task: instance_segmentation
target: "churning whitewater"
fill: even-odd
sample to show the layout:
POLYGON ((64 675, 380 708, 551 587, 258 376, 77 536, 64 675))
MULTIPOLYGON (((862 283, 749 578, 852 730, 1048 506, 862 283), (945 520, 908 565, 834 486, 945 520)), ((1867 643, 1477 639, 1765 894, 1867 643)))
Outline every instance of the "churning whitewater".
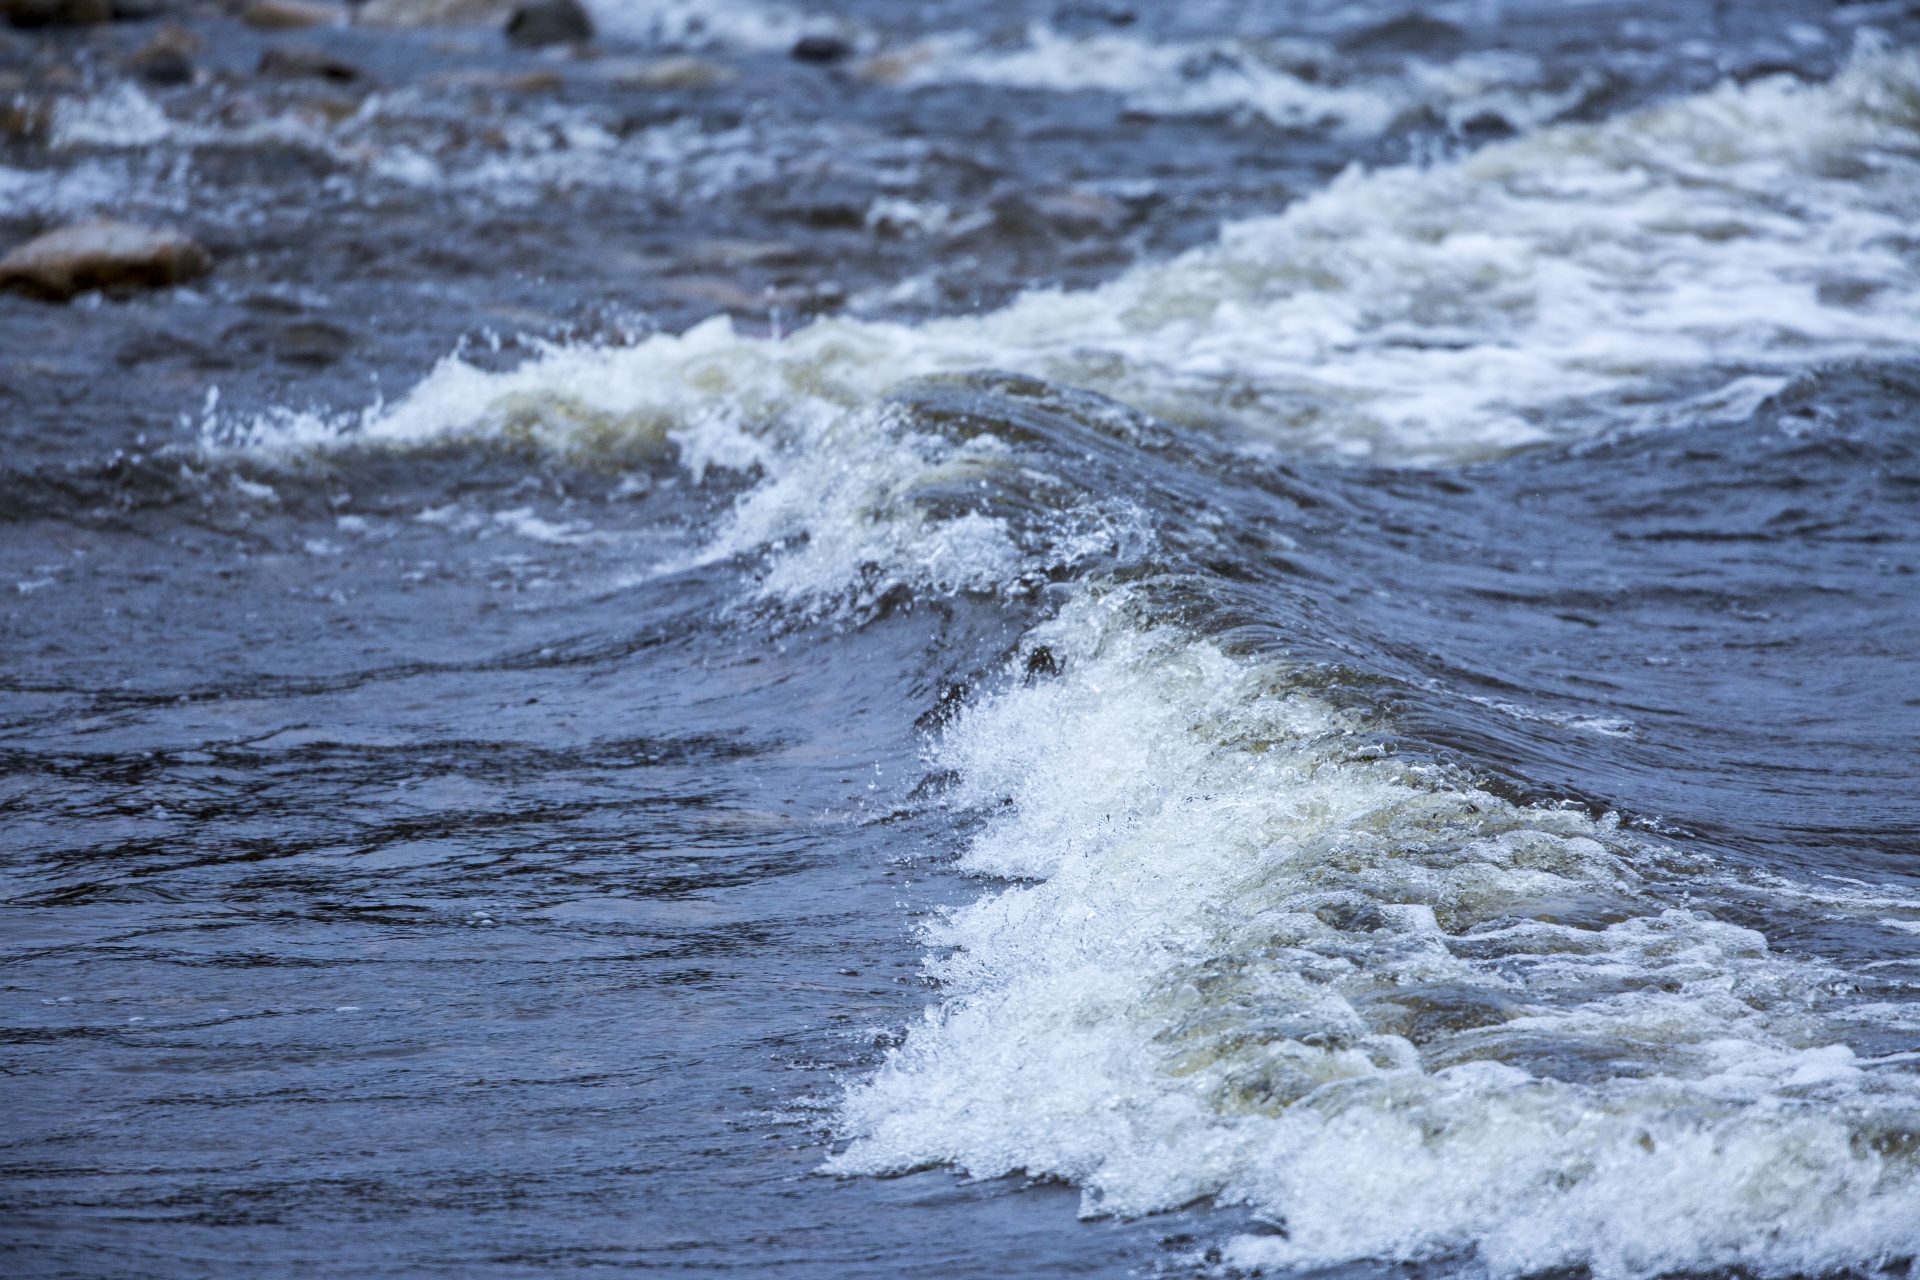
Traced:
MULTIPOLYGON (((1228 225, 1218 242, 1084 293, 1030 292, 999 313, 909 326, 824 319, 780 341, 736 336, 726 317, 627 349, 563 349, 508 375, 487 374, 453 358, 398 404, 366 413, 359 437, 401 443, 507 429, 566 448, 681 443, 695 459, 737 464, 826 427, 912 376, 979 368, 1012 369, 1104 393, 1175 423, 1234 428, 1287 453, 1430 465, 1466 462, 1534 444, 1748 412, 1795 372, 1827 362, 1901 354, 1920 346, 1920 276, 1901 246, 1920 205, 1920 54, 1866 52, 1827 85, 1781 77, 1732 86, 1595 125, 1557 125, 1446 164, 1348 173, 1280 215, 1228 225)), ((278 433, 331 432, 339 425, 283 413, 278 433)))
MULTIPOLYGON (((816 616, 863 617, 890 589, 1015 595, 1051 580, 1060 605, 926 748, 949 809, 978 823, 961 864, 996 886, 926 930, 944 998, 841 1106, 834 1174, 884 1174, 942 1164, 983 1179, 1019 1171, 1079 1185, 1086 1214, 1144 1215, 1206 1199, 1250 1207, 1268 1231, 1236 1238, 1224 1256, 1241 1267, 1450 1258, 1508 1277, 1579 1265, 1606 1279, 1725 1268, 1777 1276, 1867 1268, 1911 1256, 1920 1241, 1920 1087, 1912 1052, 1863 1058, 1845 1042, 1861 1023, 1912 1028, 1915 1007, 1856 999, 1844 966, 1788 957, 1705 907, 1730 885, 1920 928, 1920 897, 1753 878, 1603 815, 1497 798, 1459 769, 1383 757, 1383 718, 1319 701, 1303 667, 1237 652, 1153 599, 1161 511, 1072 479, 1070 450, 1037 461, 1006 433, 931 429, 890 394, 969 369, 1000 369, 1097 392, 1171 423, 1209 429, 1245 458, 1315 456, 1442 468, 1551 442, 1743 419, 1809 369, 1920 351, 1920 285, 1907 234, 1920 216, 1920 56, 1866 48, 1829 84, 1763 78, 1591 125, 1555 125, 1446 163, 1350 172, 1280 215, 1230 225, 1216 243, 1086 292, 1032 292, 996 314, 917 325, 824 319, 783 338, 739 337, 725 318, 625 348, 563 347, 506 374, 449 360, 402 400, 350 423, 349 441, 399 449, 497 432, 576 455, 642 458, 671 451, 696 479, 713 467, 760 475, 703 551, 653 572, 746 557, 756 596, 816 616), (995 495, 1026 486, 1021 512, 992 514, 995 495)), ((342 423, 284 415, 236 433, 268 446, 325 437, 342 423)), ((1119 408, 1084 407, 1096 435, 1153 430, 1119 408)), ((1566 732, 1629 732, 1611 721, 1573 721, 1566 732)))

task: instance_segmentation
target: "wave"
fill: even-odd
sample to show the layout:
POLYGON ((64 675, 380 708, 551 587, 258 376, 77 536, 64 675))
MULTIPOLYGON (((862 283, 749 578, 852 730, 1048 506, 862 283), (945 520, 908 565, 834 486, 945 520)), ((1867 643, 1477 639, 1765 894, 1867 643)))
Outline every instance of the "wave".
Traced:
POLYGON ((843 1106, 846 1147, 827 1168, 862 1175, 944 1164, 984 1178, 1019 1171, 1081 1184, 1087 1213, 1145 1214, 1204 1198, 1251 1207, 1272 1231, 1235 1240, 1227 1260, 1242 1265, 1317 1266, 1358 1259, 1468 1259, 1500 1276, 1582 1264, 1603 1278, 1727 1266, 1776 1275, 1888 1263, 1920 1246, 1919 1079, 1855 1057, 1823 1022, 1841 975, 1770 952, 1764 936, 1681 904, 1715 872, 1582 812, 1513 806, 1437 768, 1369 758, 1370 722, 1324 705, 1286 665, 1237 659, 1181 628, 1154 624, 1128 591, 1089 591, 1028 638, 1001 691, 971 705, 935 746, 928 765, 959 777, 950 804, 989 815, 962 867, 1015 880, 928 930, 947 997, 843 1106), (1027 676, 1039 650, 1057 679, 1027 676))

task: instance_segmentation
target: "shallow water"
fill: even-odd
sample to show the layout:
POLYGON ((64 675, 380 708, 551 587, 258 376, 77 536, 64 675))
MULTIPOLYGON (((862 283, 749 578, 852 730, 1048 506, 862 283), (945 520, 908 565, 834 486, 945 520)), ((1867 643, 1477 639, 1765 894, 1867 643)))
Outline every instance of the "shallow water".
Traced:
POLYGON ((0 601, 7 1271, 23 1275, 541 1275, 598 1267, 828 1276, 1287 1273, 1905 1275, 1920 1249, 1920 643, 1920 105, 1919 20, 1898 4, 1369 6, 697 5, 598 6, 594 56, 514 51, 488 29, 253 31, 213 11, 176 17, 200 42, 196 83, 156 87, 123 62, 160 24, 5 34, 0 224, 9 242, 86 213, 180 224, 215 252, 217 273, 193 288, 54 306, 0 294, 0 601), (354 64, 352 81, 257 76, 262 49, 298 43, 354 64), (785 56, 798 35, 835 33, 853 52, 829 68, 785 56))

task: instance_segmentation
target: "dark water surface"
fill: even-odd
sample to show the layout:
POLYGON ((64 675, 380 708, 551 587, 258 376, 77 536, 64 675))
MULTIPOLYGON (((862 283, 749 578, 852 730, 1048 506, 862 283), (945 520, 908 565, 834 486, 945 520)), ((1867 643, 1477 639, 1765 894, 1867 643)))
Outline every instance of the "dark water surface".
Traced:
POLYGON ((698 6, 600 7, 593 53, 516 51, 489 28, 253 30, 214 9, 181 11, 199 78, 157 87, 125 62, 162 21, 1 33, 0 231, 8 244, 87 214, 181 225, 215 253, 217 273, 191 288, 54 305, 0 294, 0 945, 5 954, 0 1257, 14 1276, 551 1276, 595 1267, 835 1277, 1279 1273, 1905 1275, 1920 1241, 1920 267, 1920 76, 1906 52, 1920 19, 1902 4, 1064 5, 698 6), (256 75, 262 50, 297 42, 356 67, 346 81, 256 75), (810 32, 848 41, 832 67, 786 56, 810 32))

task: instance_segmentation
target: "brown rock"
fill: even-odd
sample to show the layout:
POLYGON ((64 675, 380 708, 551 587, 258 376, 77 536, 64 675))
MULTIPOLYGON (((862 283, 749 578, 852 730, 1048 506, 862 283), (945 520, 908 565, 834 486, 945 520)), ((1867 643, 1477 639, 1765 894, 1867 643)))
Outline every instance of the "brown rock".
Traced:
POLYGON ((105 220, 73 225, 35 238, 0 259, 0 288, 10 288, 52 301, 65 301, 84 289, 125 287, 161 287, 193 279, 212 271, 212 259, 202 247, 180 232, 105 220))
POLYGON ((242 21, 248 26, 261 30, 288 30, 344 24, 350 13, 345 6, 311 0, 252 0, 241 12, 242 21))

